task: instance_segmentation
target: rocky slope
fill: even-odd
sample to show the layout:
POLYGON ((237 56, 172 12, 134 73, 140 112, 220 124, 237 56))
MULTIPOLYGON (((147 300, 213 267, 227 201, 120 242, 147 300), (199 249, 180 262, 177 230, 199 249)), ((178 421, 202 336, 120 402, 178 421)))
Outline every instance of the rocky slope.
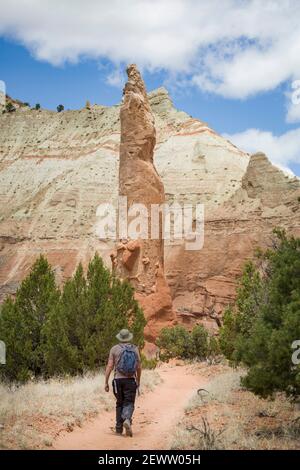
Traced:
MULTIPOLYGON (((80 260, 85 265, 95 250, 99 251, 109 266, 114 242, 98 240, 95 230, 97 224, 96 209, 101 202, 116 202, 118 195, 119 148, 120 137, 119 106, 106 107, 95 105, 88 108, 60 113, 44 110, 35 111, 21 106, 15 112, 0 114, 0 275, 1 299, 9 292, 13 293, 39 253, 45 253, 56 271, 57 278, 62 281, 71 274, 80 260)), ((186 251, 182 242, 166 243, 164 253, 165 271, 172 291, 173 303, 181 320, 188 322, 202 320, 208 327, 215 327, 215 318, 234 296, 236 279, 245 259, 251 256, 256 245, 268 242, 272 228, 279 225, 291 232, 300 234, 300 187, 298 179, 289 177, 273 166, 262 153, 251 157, 217 134, 204 123, 174 108, 167 91, 162 87, 148 94, 155 121, 156 131, 155 164, 164 184, 167 201, 205 203, 205 237, 203 249, 199 251, 186 251)))

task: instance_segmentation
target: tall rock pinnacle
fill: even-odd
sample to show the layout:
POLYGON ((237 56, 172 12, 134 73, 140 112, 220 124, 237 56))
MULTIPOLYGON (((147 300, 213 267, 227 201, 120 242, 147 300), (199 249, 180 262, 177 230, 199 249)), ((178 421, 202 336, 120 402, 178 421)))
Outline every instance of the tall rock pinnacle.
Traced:
MULTIPOLYGON (((144 310, 147 321, 145 333, 147 339, 152 340, 157 336, 162 324, 166 326, 166 322, 173 320, 172 302, 169 288, 166 282, 163 269, 163 242, 161 220, 158 224, 158 235, 156 239, 151 238, 151 206, 164 204, 165 200, 165 195, 162 181, 154 165, 153 154, 156 141, 154 118, 148 100, 144 83, 136 66, 131 64, 127 69, 128 79, 124 89, 124 97, 120 112, 121 128, 120 162, 119 173, 119 196, 126 196, 129 212, 133 204, 140 204, 147 208, 146 225, 142 223, 147 236, 141 235, 138 239, 132 240, 130 236, 124 237, 119 230, 120 242, 117 247, 117 253, 112 256, 113 266, 118 275, 124 279, 128 279, 135 288, 137 298, 144 310)), ((134 211, 128 218, 128 227, 143 213, 134 211)))

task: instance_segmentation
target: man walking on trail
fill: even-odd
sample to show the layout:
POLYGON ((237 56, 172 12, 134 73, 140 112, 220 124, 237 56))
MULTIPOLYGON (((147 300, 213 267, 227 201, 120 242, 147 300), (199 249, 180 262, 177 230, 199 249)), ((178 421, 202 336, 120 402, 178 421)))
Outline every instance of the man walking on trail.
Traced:
POLYGON ((132 436, 132 418, 137 389, 140 385, 141 371, 141 362, 139 352, 137 346, 131 344, 133 336, 127 329, 122 329, 116 336, 120 343, 111 348, 105 374, 105 391, 109 393, 109 377, 114 368, 114 378, 112 384, 114 394, 116 398, 116 434, 122 434, 124 427, 127 436, 132 436))

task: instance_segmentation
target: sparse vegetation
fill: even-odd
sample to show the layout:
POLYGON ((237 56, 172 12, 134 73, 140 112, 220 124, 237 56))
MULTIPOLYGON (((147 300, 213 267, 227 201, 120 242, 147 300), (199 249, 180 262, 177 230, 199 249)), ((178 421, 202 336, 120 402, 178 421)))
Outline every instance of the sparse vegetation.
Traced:
MULTIPOLYGON (((178 425, 175 430, 171 448, 176 449, 230 449, 247 450, 256 449, 260 450, 275 449, 297 449, 299 440, 300 416, 293 405, 283 394, 278 394, 274 400, 261 399, 241 386, 240 381, 246 372, 241 369, 233 371, 227 369, 227 371, 219 374, 194 396, 187 407, 185 417, 178 425)), ((222 366, 225 371, 227 366, 222 366)))
POLYGON ((15 106, 12 104, 13 103, 9 101, 9 103, 8 101, 5 107, 6 111, 10 113, 13 112, 17 111, 16 110, 15 106))
POLYGON ((147 369, 152 370, 156 368, 158 364, 158 360, 156 358, 148 359, 142 352, 141 356, 141 360, 142 366, 143 369, 147 369))
POLYGON ((64 105, 60 104, 57 106, 57 111, 58 113, 63 111, 64 109, 64 105))
POLYGON ((211 426, 206 417, 202 417, 200 422, 198 426, 192 425, 188 426, 185 430, 177 430, 173 442, 172 449, 176 450, 182 449, 182 445, 188 440, 193 449, 206 450, 217 450, 221 449, 220 439, 219 438, 223 431, 215 431, 211 426))
POLYGON ((201 417, 201 423, 199 427, 193 425, 187 430, 198 434, 199 445, 198 448, 205 450, 218 450, 219 446, 218 443, 220 435, 223 433, 223 430, 215 431, 211 426, 206 417, 201 417))
MULTIPOLYGON (((0 385, 0 393, 1 397, 0 406, 0 449, 9 448, 19 448, 23 449, 51 447, 53 440, 61 430, 72 430, 76 426, 81 426, 86 418, 93 417, 106 410, 113 410, 115 403, 113 395, 104 392, 104 375, 100 373, 89 373, 82 376, 33 381, 19 387, 0 385)), ((159 374, 154 371, 144 371, 142 382, 142 393, 152 390, 161 380, 159 374)))
POLYGON ((39 110, 41 107, 39 103, 37 103, 34 108, 35 110, 39 110))

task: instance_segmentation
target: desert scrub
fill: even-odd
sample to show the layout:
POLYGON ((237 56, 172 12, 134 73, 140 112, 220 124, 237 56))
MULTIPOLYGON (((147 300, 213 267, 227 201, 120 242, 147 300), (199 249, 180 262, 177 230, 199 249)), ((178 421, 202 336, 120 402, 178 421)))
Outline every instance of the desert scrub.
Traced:
POLYGON ((216 401, 220 403, 229 403, 233 400, 232 392, 239 389, 241 387, 240 382, 244 372, 241 370, 236 370, 227 372, 216 377, 203 389, 199 389, 196 395, 191 399, 186 408, 187 411, 191 410, 196 407, 201 406, 212 401, 216 401))
POLYGON ((195 359, 200 361, 210 357, 216 357, 220 351, 217 338, 210 336, 205 328, 201 325, 195 325, 191 331, 189 331, 181 325, 177 325, 173 327, 163 328, 157 340, 157 345, 160 349, 160 359, 167 361, 172 358, 185 359, 190 360, 195 359))
POLYGON ((142 367, 143 369, 147 369, 152 370, 156 368, 158 364, 158 360, 155 358, 148 359, 142 352, 141 354, 141 361, 142 367))
POLYGON ((286 398, 283 393, 276 395, 273 400, 260 398, 240 385, 241 379, 246 373, 244 369, 238 369, 218 375, 197 392, 187 405, 184 419, 179 423, 174 432, 172 443, 172 448, 181 449, 243 449, 295 449, 299 448, 300 420, 299 413, 293 403, 286 398))
MULTIPOLYGON (((64 378, 52 378, 47 381, 43 380, 32 381, 18 387, 0 384, 0 448, 19 448, 26 449, 51 447, 54 436, 62 430, 72 431, 75 426, 81 426, 86 418, 96 416, 99 412, 113 410, 116 403, 111 390, 109 394, 104 391, 104 373, 95 374, 89 373, 83 376, 64 378)), ((143 372, 142 379, 142 393, 152 390, 161 380, 159 375, 156 371, 148 370, 143 372)))
POLYGON ((71 430, 76 425, 80 425, 85 417, 97 415, 98 411, 112 409, 114 403, 112 395, 104 392, 104 374, 88 374, 82 377, 64 378, 54 378, 47 381, 43 380, 29 382, 19 387, 0 385, 1 400, 0 405, 0 422, 3 427, 0 431, 0 448, 6 447, 27 448, 43 446, 43 442, 52 442, 51 433, 47 433, 49 428, 54 430, 67 429, 71 430))
POLYGON ((171 449, 178 450, 183 449, 182 444, 188 440, 193 447, 191 448, 202 450, 219 450, 223 449, 222 442, 220 437, 223 432, 222 430, 217 431, 212 428, 208 420, 202 416, 201 423, 197 426, 192 425, 188 427, 183 431, 178 429, 176 431, 171 449))
POLYGON ((145 392, 154 390, 154 388, 162 382, 162 379, 159 373, 155 370, 147 369, 149 370, 143 370, 141 380, 141 392, 143 393, 145 392))

